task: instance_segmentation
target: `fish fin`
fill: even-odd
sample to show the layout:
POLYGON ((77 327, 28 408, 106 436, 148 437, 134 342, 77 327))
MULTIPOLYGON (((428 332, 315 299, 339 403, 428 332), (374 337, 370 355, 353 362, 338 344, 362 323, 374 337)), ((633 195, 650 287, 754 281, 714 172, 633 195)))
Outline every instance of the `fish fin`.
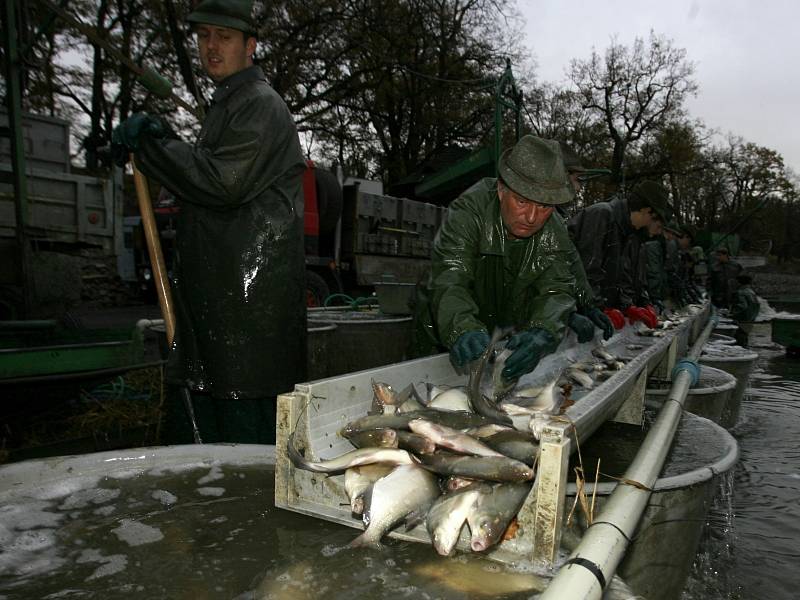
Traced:
POLYGON ((424 507, 426 508, 421 508, 414 511, 407 516, 405 520, 405 531, 409 531, 414 528, 423 523, 426 519, 429 507, 424 507))
POLYGON ((377 549, 382 547, 379 540, 374 540, 370 532, 366 530, 350 542, 346 547, 353 548, 357 548, 368 547, 377 549))

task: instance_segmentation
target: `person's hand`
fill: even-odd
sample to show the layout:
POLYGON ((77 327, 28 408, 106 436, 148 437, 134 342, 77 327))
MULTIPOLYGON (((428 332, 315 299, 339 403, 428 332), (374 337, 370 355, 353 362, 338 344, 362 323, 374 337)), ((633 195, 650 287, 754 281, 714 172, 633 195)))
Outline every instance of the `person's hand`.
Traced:
POLYGON ((112 133, 112 154, 114 162, 119 166, 124 166, 129 154, 138 150, 141 135, 150 135, 154 137, 163 137, 166 133, 159 120, 145 113, 136 113, 115 127, 112 133))
POLYGON ((468 331, 459 336, 450 350, 450 354, 451 360, 456 367, 463 367, 470 362, 476 359, 483 353, 490 343, 489 335, 484 331, 468 331))
POLYGON ((553 350, 556 345, 554 338, 548 331, 538 328, 534 328, 513 335, 505 347, 513 351, 506 361, 502 374, 503 378, 510 381, 518 378, 534 369, 542 357, 553 350))
POLYGON ((625 319, 621 311, 617 309, 611 308, 605 308, 602 312, 608 317, 612 324, 615 329, 620 330, 624 327, 625 323, 625 319))
MULTIPOLYGON (((615 327, 609 316, 598 308, 593 308, 588 311, 587 316, 594 324, 597 327, 603 331, 603 339, 608 340, 613 336, 615 327)), ((622 318, 624 327, 624 320, 620 312, 619 316, 622 318)))
POLYGON ((579 343, 584 343, 593 339, 594 335, 594 325, 590 319, 576 312, 572 312, 568 320, 568 325, 572 330, 576 332, 579 343))
POLYGON ((657 325, 657 317, 655 314, 654 310, 649 310, 646 308, 635 306, 629 306, 625 311, 625 315, 631 323, 639 321, 643 323, 649 328, 654 329, 657 325))

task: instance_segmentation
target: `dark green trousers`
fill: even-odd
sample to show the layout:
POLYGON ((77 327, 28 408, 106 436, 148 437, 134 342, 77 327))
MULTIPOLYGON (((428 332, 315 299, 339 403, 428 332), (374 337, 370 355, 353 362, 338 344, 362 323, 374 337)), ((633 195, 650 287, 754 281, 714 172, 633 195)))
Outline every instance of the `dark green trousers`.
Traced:
MULTIPOLYGON (((206 394, 190 392, 196 421, 203 443, 220 443, 275 444, 276 434, 276 396, 253 399, 218 399, 206 394)), ((181 390, 176 386, 169 386, 165 402, 161 438, 162 443, 171 445, 194 443, 193 431, 181 390)))

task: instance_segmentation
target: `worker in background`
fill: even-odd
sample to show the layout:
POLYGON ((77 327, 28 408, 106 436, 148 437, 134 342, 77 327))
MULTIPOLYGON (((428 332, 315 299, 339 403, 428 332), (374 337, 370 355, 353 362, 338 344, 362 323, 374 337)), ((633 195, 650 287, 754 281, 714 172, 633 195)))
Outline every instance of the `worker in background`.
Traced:
POLYGON ((658 313, 664 311, 667 294, 666 253, 665 245, 664 224, 659 220, 654 219, 648 227, 643 229, 647 234, 643 244, 643 250, 640 255, 644 263, 643 267, 647 292, 650 302, 655 308, 658 313))
POLYGON ((681 276, 682 267, 678 239, 684 234, 676 222, 672 221, 663 225, 661 235, 652 238, 646 242, 648 292, 650 296, 651 301, 658 311, 662 311, 667 305, 680 306, 687 304, 688 300, 684 282, 681 276))
POLYGON ((488 346, 494 327, 513 327, 514 332, 506 347, 512 351, 505 364, 503 378, 513 380, 534 369, 542 357, 553 351, 564 336, 569 315, 574 311, 574 277, 570 269, 572 246, 562 219, 552 218, 555 207, 573 201, 573 190, 568 186, 558 143, 527 135, 503 153, 498 162, 499 178, 483 178, 450 204, 447 219, 438 233, 434 245, 429 283, 418 293, 416 347, 419 354, 436 347, 449 349, 452 363, 461 368, 480 356, 488 346))
POLYGON ((639 321, 652 328, 658 323, 655 309, 649 302, 640 253, 642 241, 638 231, 647 227, 655 220, 666 221, 670 212, 667 192, 660 184, 650 181, 643 181, 635 186, 627 198, 619 195, 606 202, 601 202, 585 208, 569 220, 569 230, 581 257, 589 282, 596 297, 616 328, 622 329, 626 316, 631 323, 639 321))
POLYGON ((735 294, 733 304, 730 311, 729 316, 736 321, 751 322, 756 320, 760 311, 760 303, 758 297, 751 286, 752 282, 752 277, 746 273, 742 273, 736 278, 739 286, 735 294))
POLYGON ((733 302, 738 284, 736 278, 742 273, 742 266, 730 259, 730 254, 728 248, 722 247, 715 252, 715 261, 713 262, 709 271, 709 279, 710 295, 712 303, 719 308, 730 308, 733 302))
MULTIPOLYGON (((266 81, 263 71, 252 63, 257 43, 251 1, 201 0, 188 18, 196 34, 201 65, 217 88, 195 144, 167 137, 158 120, 146 114, 135 114, 113 130, 114 153, 120 158, 133 151, 138 168, 176 194, 180 207, 177 226, 175 277, 172 283, 176 316, 176 337, 168 359, 168 382, 189 387, 200 433, 205 442, 275 443, 275 397, 305 379, 306 329, 301 176, 305 166, 295 125, 286 105, 266 81)), ((176 394, 170 394, 165 426, 167 442, 192 441, 190 424, 176 394)))
MULTIPOLYGON (((603 333, 604 339, 609 340, 615 331, 610 319, 600 308, 589 283, 579 254, 573 245, 573 254, 571 262, 571 269, 575 278, 575 288, 576 310, 569 316, 568 325, 576 334, 578 341, 582 343, 591 341, 595 335, 595 328, 599 328, 603 333)), ((576 196, 581 192, 580 176, 586 171, 579 157, 566 143, 559 141, 564 166, 568 176, 569 182, 576 196)), ((558 205, 556 213, 552 218, 568 218, 567 205, 558 205)))
POLYGON ((694 274, 695 266, 695 262, 691 252, 693 246, 696 233, 695 228, 688 224, 684 224, 680 229, 680 234, 677 239, 680 269, 679 267, 678 276, 683 286, 683 291, 682 304, 694 303, 698 303, 702 301, 702 292, 696 283, 694 274))

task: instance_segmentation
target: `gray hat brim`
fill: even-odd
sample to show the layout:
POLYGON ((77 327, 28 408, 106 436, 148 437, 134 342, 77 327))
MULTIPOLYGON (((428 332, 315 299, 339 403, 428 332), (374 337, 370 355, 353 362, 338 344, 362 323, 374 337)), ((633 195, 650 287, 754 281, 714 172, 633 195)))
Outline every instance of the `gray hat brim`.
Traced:
POLYGON ((531 201, 547 205, 560 205, 569 203, 574 201, 574 191, 567 184, 566 179, 559 184, 537 181, 511 168, 507 159, 514 147, 504 150, 498 162, 498 172, 503 182, 513 191, 519 195, 531 201))
POLYGON ((255 36, 255 27, 246 21, 235 17, 199 11, 193 11, 187 18, 187 22, 197 25, 202 24, 224 27, 241 31, 250 36, 255 36))

